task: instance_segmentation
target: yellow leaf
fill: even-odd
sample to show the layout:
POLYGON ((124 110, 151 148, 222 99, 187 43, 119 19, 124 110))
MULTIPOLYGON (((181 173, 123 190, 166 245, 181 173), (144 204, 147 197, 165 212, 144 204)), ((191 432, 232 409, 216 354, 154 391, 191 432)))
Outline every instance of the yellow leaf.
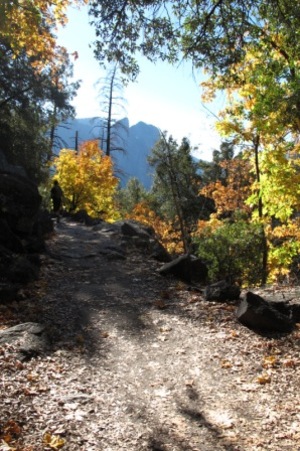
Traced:
POLYGON ((232 364, 227 360, 223 360, 221 363, 221 367, 227 369, 232 367, 232 364))
POLYGON ((266 373, 264 373, 259 376, 258 375, 256 382, 262 385, 272 382, 271 381, 271 377, 266 373))
POLYGON ((264 357, 264 360, 262 366, 265 368, 271 368, 275 367, 278 362, 278 360, 275 356, 271 355, 272 356, 268 356, 264 357))
POLYGON ((231 330, 230 332, 230 336, 233 338, 238 338, 239 336, 239 332, 238 332, 235 330, 231 330))
POLYGON ((65 445, 66 441, 66 440, 60 437, 55 435, 51 435, 50 433, 45 433, 43 437, 43 443, 49 447, 55 450, 62 448, 65 445))

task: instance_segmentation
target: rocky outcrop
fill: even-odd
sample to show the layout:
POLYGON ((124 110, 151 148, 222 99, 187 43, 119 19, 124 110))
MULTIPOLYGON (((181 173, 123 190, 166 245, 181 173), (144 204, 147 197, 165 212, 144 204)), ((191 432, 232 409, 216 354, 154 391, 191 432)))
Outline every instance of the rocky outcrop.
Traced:
POLYGON ((5 159, 4 154, 0 152, 0 272, 1 298, 3 302, 8 301, 11 297, 12 289, 8 290, 5 289, 5 284, 11 287, 11 284, 25 284, 37 278, 39 271, 39 259, 33 256, 44 250, 44 243, 45 235, 53 229, 53 224, 51 220, 50 214, 45 212, 42 215, 40 210, 41 202, 41 197, 35 184, 26 177, 25 171, 18 167, 8 164, 5 159), (4 297, 7 292, 7 298, 4 297))
POLYGON ((40 208, 41 200, 37 187, 26 178, 19 175, 4 173, 0 173, 0 191, 1 195, 0 200, 0 217, 5 220, 11 231, 20 236, 26 237, 32 233, 33 226, 36 220, 40 208))

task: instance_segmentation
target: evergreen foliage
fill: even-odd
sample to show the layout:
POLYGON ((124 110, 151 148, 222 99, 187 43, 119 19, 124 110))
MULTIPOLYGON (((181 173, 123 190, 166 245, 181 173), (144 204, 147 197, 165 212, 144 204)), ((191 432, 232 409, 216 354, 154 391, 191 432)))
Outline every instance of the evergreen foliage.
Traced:
POLYGON ((215 229, 208 224, 193 240, 197 250, 197 255, 205 261, 207 265, 209 273, 208 275, 211 282, 215 282, 223 279, 227 279, 232 283, 239 283, 245 286, 256 286, 261 284, 262 280, 262 264, 263 230, 261 225, 238 219, 237 221, 231 222, 224 221, 220 226, 215 229))

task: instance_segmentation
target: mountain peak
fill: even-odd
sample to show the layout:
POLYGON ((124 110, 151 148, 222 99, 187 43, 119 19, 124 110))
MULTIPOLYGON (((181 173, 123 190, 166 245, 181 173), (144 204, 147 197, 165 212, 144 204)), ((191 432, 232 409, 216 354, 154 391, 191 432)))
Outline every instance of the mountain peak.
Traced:
MULTIPOLYGON (((124 141, 125 152, 114 152, 114 160, 117 168, 122 175, 121 186, 126 185, 129 179, 135 177, 148 189, 152 186, 152 180, 151 169, 148 163, 147 157, 149 156, 154 145, 159 138, 160 132, 158 128, 151 124, 140 121, 134 125, 129 127, 129 123, 128 118, 124 118, 119 121, 123 127, 128 128, 128 133, 124 141)), ((60 147, 74 149, 75 141, 77 135, 79 144, 85 141, 97 138, 97 128, 99 130, 95 122, 95 118, 76 118, 60 125, 57 130, 57 134, 60 140, 64 145, 60 147)))

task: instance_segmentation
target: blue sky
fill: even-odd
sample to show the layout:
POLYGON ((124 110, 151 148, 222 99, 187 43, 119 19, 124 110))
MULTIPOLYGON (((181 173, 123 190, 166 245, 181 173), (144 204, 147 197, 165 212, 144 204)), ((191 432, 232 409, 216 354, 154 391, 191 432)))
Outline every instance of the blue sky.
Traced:
MULTIPOLYGON (((180 143, 182 137, 189 137, 192 146, 199 148, 194 154, 199 158, 211 160, 212 150, 219 148, 220 139, 214 129, 215 118, 206 109, 201 102, 201 89, 199 85, 201 77, 192 73, 191 64, 181 64, 178 68, 162 62, 155 65, 146 60, 141 58, 141 71, 136 82, 129 84, 125 89, 123 95, 126 101, 125 107, 130 126, 142 121, 167 131, 171 135, 180 143)), ((66 27, 58 31, 58 43, 65 46, 71 53, 77 50, 79 57, 74 63, 74 78, 82 80, 81 87, 73 103, 79 118, 99 116, 102 112, 97 98, 99 91, 96 82, 105 77, 106 73, 100 66, 93 56, 93 51, 90 46, 94 40, 94 30, 88 23, 87 8, 70 8, 68 14, 69 21, 66 27)), ((217 114, 222 105, 220 100, 213 106, 208 104, 208 108, 217 114)))

